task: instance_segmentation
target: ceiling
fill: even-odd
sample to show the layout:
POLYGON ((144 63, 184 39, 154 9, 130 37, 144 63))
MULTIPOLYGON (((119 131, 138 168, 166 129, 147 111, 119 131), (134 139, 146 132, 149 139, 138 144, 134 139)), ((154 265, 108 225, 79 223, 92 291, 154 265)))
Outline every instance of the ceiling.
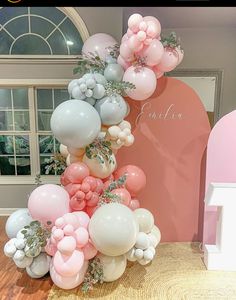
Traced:
POLYGON ((206 27, 210 28, 219 27, 236 27, 236 7, 124 7, 124 16, 126 20, 132 13, 139 13, 144 16, 151 15, 157 17, 162 25, 163 28, 202 28, 206 27))

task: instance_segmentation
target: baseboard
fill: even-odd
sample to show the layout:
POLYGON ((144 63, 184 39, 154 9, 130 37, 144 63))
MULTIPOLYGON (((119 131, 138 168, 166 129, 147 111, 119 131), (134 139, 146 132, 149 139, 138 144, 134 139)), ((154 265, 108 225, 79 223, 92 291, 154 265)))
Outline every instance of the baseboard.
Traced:
POLYGON ((21 208, 0 208, 0 216, 9 216, 10 215, 17 210, 21 208))

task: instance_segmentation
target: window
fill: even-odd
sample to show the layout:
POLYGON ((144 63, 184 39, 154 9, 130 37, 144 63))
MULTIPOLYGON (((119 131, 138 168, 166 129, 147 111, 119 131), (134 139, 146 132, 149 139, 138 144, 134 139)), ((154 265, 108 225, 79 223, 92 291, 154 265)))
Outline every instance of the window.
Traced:
POLYGON ((14 183, 19 182, 23 180, 22 175, 24 175, 24 183, 28 182, 33 184, 36 174, 40 173, 45 180, 58 181, 58 179, 53 178, 56 174, 52 172, 48 175, 45 174, 47 162, 47 159, 51 157, 53 153, 59 151, 59 142, 54 138, 50 129, 50 120, 53 110, 61 103, 69 99, 69 95, 67 89, 68 80, 52 80, 48 82, 41 80, 35 80, 32 84, 27 80, 23 83, 14 86, 17 81, 15 80, 10 84, 6 85, 0 81, 0 173, 1 179, 9 180, 9 175, 14 175, 14 183))

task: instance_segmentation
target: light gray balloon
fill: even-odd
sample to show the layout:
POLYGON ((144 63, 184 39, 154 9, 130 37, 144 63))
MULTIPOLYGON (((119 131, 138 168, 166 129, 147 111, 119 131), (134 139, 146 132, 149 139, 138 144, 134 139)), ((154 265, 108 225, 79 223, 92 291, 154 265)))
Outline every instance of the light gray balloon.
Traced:
POLYGON ((75 99, 80 100, 84 100, 86 98, 85 94, 82 93, 79 86, 77 86, 73 88, 72 91, 72 97, 75 99))
POLYGON ((122 80, 124 73, 124 71, 121 65, 113 63, 114 64, 108 64, 104 71, 104 75, 107 80, 111 81, 120 82, 122 80))
POLYGON ((77 79, 73 79, 75 80, 70 81, 68 85, 68 91, 71 96, 72 92, 72 91, 74 87, 78 86, 79 82, 79 80, 77 79))
POLYGON ((97 100, 91 97, 89 97, 85 99, 86 102, 93 106, 95 105, 96 101, 97 100))
POLYGON ((79 79, 78 80, 78 85, 83 84, 81 83, 85 83, 85 79, 83 77, 79 79))
POLYGON ((106 57, 105 61, 109 64, 113 64, 117 63, 117 59, 116 59, 110 55, 106 56, 106 57))
POLYGON ((84 83, 80 84, 79 88, 80 86, 80 91, 83 93, 85 93, 87 89, 87 85, 84 83))
POLYGON ((86 74, 82 76, 84 77, 82 77, 85 81, 84 82, 89 79, 94 79, 94 74, 90 73, 86 73, 86 74))
POLYGON ((86 84, 88 88, 89 89, 93 89, 96 85, 96 80, 91 78, 86 80, 86 84))
POLYGON ((51 258, 45 253, 41 253, 36 257, 34 258, 32 264, 28 267, 26 269, 27 272, 30 277, 34 278, 38 278, 42 277, 48 273, 50 268, 50 264, 51 258))
POLYGON ((93 96, 93 91, 91 89, 87 89, 85 93, 86 97, 90 98, 91 97, 93 96))
POLYGON ((125 101, 122 96, 118 95, 112 95, 114 96, 109 96, 105 97, 100 100, 98 100, 95 106, 95 107, 99 114, 101 118, 102 122, 102 124, 107 125, 114 125, 120 123, 124 118, 127 112, 127 105, 125 101))
POLYGON ((105 86, 107 83, 107 81, 106 78, 104 77, 105 76, 99 73, 94 73, 94 77, 97 83, 101 84, 105 86))
POLYGON ((104 97, 105 93, 105 89, 103 85, 99 84, 96 84, 95 88, 93 90, 93 98, 98 99, 102 99, 100 98, 104 97))

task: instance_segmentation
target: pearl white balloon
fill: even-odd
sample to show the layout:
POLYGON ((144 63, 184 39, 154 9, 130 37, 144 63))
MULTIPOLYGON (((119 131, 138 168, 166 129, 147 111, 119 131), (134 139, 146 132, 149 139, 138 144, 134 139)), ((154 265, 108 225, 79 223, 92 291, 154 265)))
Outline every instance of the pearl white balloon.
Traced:
POLYGON ((138 232, 138 225, 135 218, 130 209, 126 206, 122 204, 116 203, 109 203, 98 208, 92 216, 89 225, 89 231, 90 237, 96 249, 102 253, 109 256, 116 256, 124 254, 130 250, 134 246, 138 232))
POLYGON ((144 265, 146 265, 152 261, 150 260, 140 259, 142 260, 138 260, 139 264, 144 265))
POLYGON ((21 250, 24 249, 24 248, 26 244, 26 243, 25 239, 19 238, 21 239, 16 239, 15 243, 14 243, 17 249, 21 250))
POLYGON ((159 229, 156 225, 154 225, 151 231, 151 235, 152 234, 156 237, 157 241, 157 243, 158 245, 161 239, 161 233, 159 229))
POLYGON ((72 93, 72 89, 73 91, 74 87, 78 86, 78 82, 79 84, 78 79, 73 79, 75 80, 70 81, 68 85, 68 91, 71 96, 72 93))
POLYGON ((95 105, 96 101, 96 99, 89 97, 85 99, 86 102, 93 106, 95 105))
POLYGON ((116 280, 122 276, 125 271, 127 263, 127 259, 126 259, 125 255, 115 256, 109 256, 101 254, 99 254, 98 257, 103 267, 103 271, 104 281, 107 282, 111 282, 116 280))
POLYGON ((50 264, 51 258, 45 253, 41 253, 36 257, 34 258, 32 263, 26 270, 29 275, 34 278, 38 278, 42 277, 48 273, 50 268, 50 264))
POLYGON ((93 142, 98 135, 100 131, 101 127, 101 121, 99 115, 95 109, 89 104, 84 101, 76 100, 69 100, 60 104, 54 111, 51 117, 51 127, 52 131, 56 138, 64 145, 76 148, 81 148, 93 142))
POLYGON ((25 268, 29 266, 31 266, 29 265, 33 262, 33 258, 32 257, 28 257, 26 256, 21 260, 17 260, 13 258, 13 260, 17 267, 21 268, 25 268))
POLYGON ((30 216, 29 211, 27 208, 22 208, 24 209, 20 209, 11 214, 7 220, 5 227, 6 233, 9 238, 15 238, 19 230, 23 229, 24 226, 29 225, 30 222, 33 221, 32 217, 30 216))
POLYGON ((136 248, 143 249, 143 250, 149 247, 150 246, 150 242, 148 236, 148 235, 143 232, 139 232, 137 236, 136 242, 135 245, 136 248))
POLYGON ((100 98, 104 97, 105 93, 105 89, 103 85, 99 84, 96 84, 96 85, 93 90, 93 98, 98 99, 102 99, 100 98))
POLYGON ((124 99, 119 95, 111 95, 113 96, 109 96, 102 98, 103 99, 97 101, 95 107, 99 114, 101 118, 102 122, 102 124, 107 125, 114 125, 120 123, 124 118, 127 112, 127 105, 124 99))
POLYGON ((23 260, 25 256, 25 252, 22 250, 17 250, 14 255, 13 258, 15 260, 19 260, 19 261, 23 260))
POLYGON ((142 259, 144 254, 144 251, 141 249, 136 249, 135 252, 135 257, 138 259, 142 259))
POLYGON ((151 212, 146 209, 142 208, 139 208, 134 211, 134 213, 135 215, 139 224, 139 231, 146 233, 150 233, 154 225, 154 218, 151 212))
POLYGON ((98 73, 94 73, 94 77, 97 83, 102 84, 104 87, 107 83, 107 80, 106 79, 102 74, 98 73))
POLYGON ((7 242, 4 247, 4 254, 8 257, 13 257, 15 253, 17 250, 16 245, 15 247, 15 242, 16 238, 13 238, 7 242))
POLYGON ((108 64, 104 71, 104 75, 107 80, 111 81, 120 82, 122 79, 124 74, 124 70, 123 70, 122 66, 116 63, 111 63, 113 64, 108 64))
POLYGON ((127 259, 127 260, 132 261, 136 261, 137 259, 135 256, 135 248, 134 247, 132 248, 125 254, 127 259))
POLYGON ((79 100, 84 100, 86 98, 85 94, 81 92, 80 87, 81 86, 76 85, 78 86, 76 86, 72 89, 72 93, 71 93, 73 98, 79 100))
POLYGON ((144 251, 143 254, 143 258, 146 260, 153 260, 154 256, 152 251, 148 249, 144 251))
POLYGON ((148 234, 148 236, 151 244, 155 249, 158 243, 158 241, 155 235, 151 233, 148 234))
POLYGON ((59 150, 62 156, 66 158, 67 157, 69 153, 67 148, 68 147, 62 144, 60 144, 59 150))

